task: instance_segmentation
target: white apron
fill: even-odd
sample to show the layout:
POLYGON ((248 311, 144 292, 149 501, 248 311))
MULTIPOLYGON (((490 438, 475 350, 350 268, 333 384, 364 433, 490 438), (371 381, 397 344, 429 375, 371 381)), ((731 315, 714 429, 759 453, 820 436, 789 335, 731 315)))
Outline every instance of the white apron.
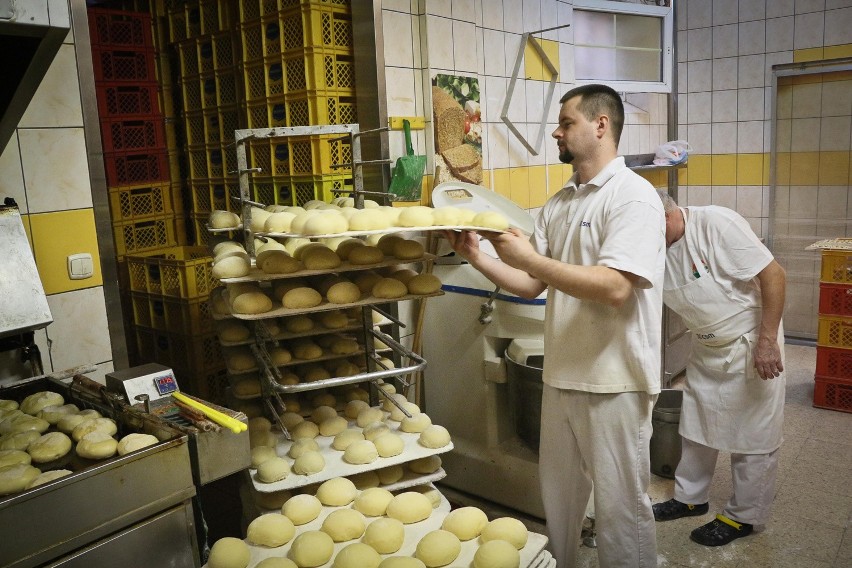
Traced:
MULTIPOLYGON (((761 315, 760 308, 751 308, 731 299, 723 288, 708 272, 698 253, 694 233, 687 217, 684 237, 689 257, 700 276, 682 287, 663 290, 664 303, 682 318, 692 334, 691 353, 688 362, 679 432, 685 438, 719 450, 733 453, 756 454, 772 452, 781 445, 785 383, 783 374, 772 380, 761 380, 753 366, 753 350, 761 315)), ((779 343, 783 359, 783 329, 779 329, 779 343)), ((668 271, 692 267, 667 267, 668 271)))

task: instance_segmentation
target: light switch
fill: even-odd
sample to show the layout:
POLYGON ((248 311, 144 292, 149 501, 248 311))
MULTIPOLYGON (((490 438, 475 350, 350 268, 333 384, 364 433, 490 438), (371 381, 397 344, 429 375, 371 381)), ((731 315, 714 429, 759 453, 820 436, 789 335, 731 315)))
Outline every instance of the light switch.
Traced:
POLYGON ((84 279, 92 277, 93 273, 93 261, 90 253, 80 253, 67 256, 69 278, 73 280, 84 279))

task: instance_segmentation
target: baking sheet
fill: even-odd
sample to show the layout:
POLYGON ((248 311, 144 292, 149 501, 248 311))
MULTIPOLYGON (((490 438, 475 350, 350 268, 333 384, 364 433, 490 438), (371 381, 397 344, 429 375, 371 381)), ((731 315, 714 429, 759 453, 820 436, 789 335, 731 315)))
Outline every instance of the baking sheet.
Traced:
POLYGON ((436 226, 400 227, 398 226, 381 229, 359 231, 355 230, 337 233, 333 233, 314 235, 310 235, 299 233, 283 233, 263 232, 255 233, 259 236, 278 238, 326 238, 353 237, 383 234, 389 234, 409 232, 417 232, 451 230, 460 231, 462 230, 496 232, 506 232, 502 230, 470 225, 441 225, 436 226))
MULTIPOLYGON (((219 340, 221 345, 225 347, 231 347, 245 345, 252 345, 259 341, 263 342, 280 341, 332 334, 342 334, 353 331, 361 331, 364 326, 358 321, 354 319, 350 319, 348 324, 344 327, 331 329, 323 327, 321 323, 316 323, 315 327, 308 331, 295 333, 286 331, 271 335, 269 339, 256 338, 254 335, 245 340, 239 341, 229 341, 219 340)), ((384 323, 393 323, 388 320, 384 323)))
MULTIPOLYGON (((280 365, 275 365, 276 368, 283 369, 300 365, 312 363, 319 363, 332 360, 343 359, 350 357, 362 357, 366 352, 363 348, 351 353, 341 354, 336 354, 327 349, 323 349, 323 354, 319 357, 312 359, 299 359, 294 357, 291 361, 280 365)), ((256 366, 248 369, 236 371, 228 368, 226 364, 226 369, 229 375, 236 376, 259 372, 260 368, 256 366)))
POLYGON ((291 278, 297 278, 357 271, 363 271, 392 266, 398 266, 431 261, 436 258, 434 254, 425 253, 422 257, 408 260, 387 256, 380 262, 369 264, 353 264, 347 261, 342 261, 340 266, 330 269, 304 269, 289 273, 265 273, 253 263, 247 276, 219 279, 222 283, 227 284, 247 282, 270 281, 291 278))
POLYGON ((206 229, 211 233, 223 233, 230 232, 239 231, 243 229, 242 223, 235 227, 225 228, 212 228, 209 224, 205 224, 206 229))
MULTIPOLYGON (((413 556, 418 542, 428 533, 439 529, 451 509, 450 504, 442 494, 441 501, 428 518, 417 523, 405 525, 405 539, 400 550, 393 554, 380 555, 384 558, 395 556, 413 556)), ((287 557, 293 540, 302 533, 320 529, 325 518, 339 507, 323 507, 318 518, 304 525, 297 526, 294 538, 288 543, 280 547, 270 548, 249 544, 251 559, 248 565, 251 568, 264 559, 274 557, 287 557)), ((520 551, 520 566, 527 568, 550 568, 550 565, 534 564, 539 558, 548 540, 546 536, 529 531, 527 544, 520 551)), ((461 551, 456 559, 445 568, 469 568, 480 543, 479 538, 461 543, 461 551)), ((331 568, 338 552, 350 544, 361 541, 360 539, 335 544, 332 559, 316 568, 331 568)), ((367 526, 378 517, 366 517, 367 526)))

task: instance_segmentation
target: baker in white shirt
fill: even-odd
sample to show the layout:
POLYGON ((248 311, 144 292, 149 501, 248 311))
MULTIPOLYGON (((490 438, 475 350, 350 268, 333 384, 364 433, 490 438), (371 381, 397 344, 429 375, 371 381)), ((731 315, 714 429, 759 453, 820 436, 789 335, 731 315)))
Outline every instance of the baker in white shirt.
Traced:
POLYGON ((719 450, 731 453, 733 493, 723 510, 710 522, 691 531, 690 539, 706 546, 720 546, 747 535, 767 522, 774 493, 782 431, 785 388, 782 315, 785 298, 785 272, 739 214, 729 209, 716 206, 679 208, 667 193, 658 191, 665 207, 667 254, 663 299, 666 305, 682 317, 692 336, 679 429, 682 440, 682 455, 675 473, 674 499, 652 506, 657 522, 705 514, 709 511, 708 496, 719 450))

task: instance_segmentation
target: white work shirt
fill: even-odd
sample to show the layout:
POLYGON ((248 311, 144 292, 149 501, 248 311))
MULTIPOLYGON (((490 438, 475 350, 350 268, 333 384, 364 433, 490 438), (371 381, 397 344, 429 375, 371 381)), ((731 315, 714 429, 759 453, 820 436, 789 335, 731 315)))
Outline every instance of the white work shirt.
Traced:
POLYGON ((655 394, 660 392, 662 288, 665 265, 665 224, 662 203, 652 185, 625 166, 623 158, 618 157, 586 184, 577 185, 575 176, 544 205, 531 240, 538 253, 569 264, 607 267, 635 274, 640 280, 629 299, 619 308, 588 300, 580 300, 549 286, 545 318, 545 358, 542 381, 556 388, 601 393, 640 391, 655 394))

